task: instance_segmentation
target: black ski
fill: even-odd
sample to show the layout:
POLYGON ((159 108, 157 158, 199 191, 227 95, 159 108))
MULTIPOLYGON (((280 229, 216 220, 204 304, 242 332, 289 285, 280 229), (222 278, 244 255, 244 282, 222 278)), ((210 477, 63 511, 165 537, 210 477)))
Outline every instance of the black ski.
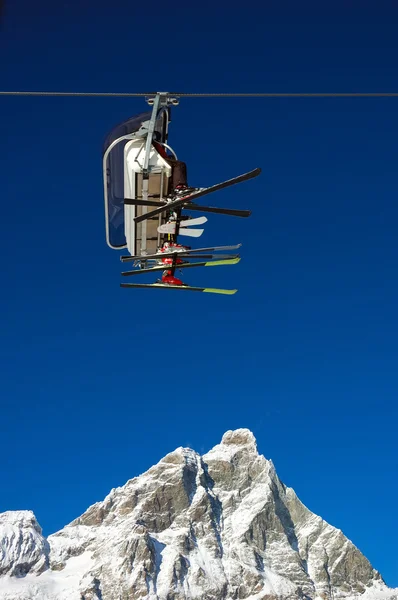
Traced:
MULTIPOLYGON (((134 221, 138 223, 145 220, 146 220, 169 210, 175 210, 187 204, 196 199, 219 190, 256 177, 261 173, 261 169, 257 168, 249 172, 215 185, 196 192, 168 203, 142 215, 135 217, 134 221)), ((125 200, 127 205, 130 202, 125 200)), ((204 210, 204 207, 200 209, 204 210)))
POLYGON ((226 251, 238 249, 243 245, 241 244, 237 244, 235 245, 213 247, 209 247, 194 249, 190 249, 182 251, 178 251, 167 253, 168 254, 159 252, 160 253, 149 255, 137 255, 133 256, 129 255, 124 255, 120 257, 121 262, 129 262, 137 260, 141 260, 167 258, 172 258, 176 254, 179 256, 185 256, 201 252, 226 251))
POLYGON ((163 259, 175 258, 176 256, 185 260, 190 259, 216 259, 220 260, 225 259, 232 259, 240 257, 238 254, 187 254, 182 252, 180 253, 173 252, 175 253, 165 253, 161 255, 155 255, 155 257, 149 258, 144 257, 136 258, 137 262, 143 263, 151 261, 159 261, 163 259))
POLYGON ((167 207, 167 202, 154 201, 148 200, 138 199, 128 198, 124 198, 124 204, 129 205, 144 206, 163 207, 163 206, 167 207))
MULTIPOLYGON (((198 211, 242 217, 246 217, 250 216, 251 212, 250 210, 241 210, 225 208, 203 206, 191 203, 190 203, 182 208, 186 210, 198 211)), ((152 202, 140 200, 125 199, 125 204, 133 205, 154 206, 161 208, 169 209, 171 203, 167 204, 156 202, 152 202)))
POLYGON ((164 289, 181 290, 190 291, 211 293, 227 295, 231 295, 235 294, 239 290, 235 289, 224 289, 212 288, 194 287, 186 285, 174 285, 158 283, 150 284, 120 283, 120 287, 127 288, 146 288, 148 289, 153 288, 164 289))
POLYGON ((232 258, 221 260, 203 262, 193 263, 189 263, 166 265, 162 265, 149 268, 139 269, 124 272, 120 273, 124 276, 129 276, 143 274, 157 271, 161 271, 170 269, 174 270, 178 269, 200 267, 207 267, 238 264, 237 263, 241 260, 239 256, 238 258, 232 258))
POLYGON ((202 206, 190 203, 183 207, 185 210, 189 210, 205 212, 228 215, 233 216, 244 217, 248 217, 252 214, 250 210, 242 210, 225 208, 202 206))

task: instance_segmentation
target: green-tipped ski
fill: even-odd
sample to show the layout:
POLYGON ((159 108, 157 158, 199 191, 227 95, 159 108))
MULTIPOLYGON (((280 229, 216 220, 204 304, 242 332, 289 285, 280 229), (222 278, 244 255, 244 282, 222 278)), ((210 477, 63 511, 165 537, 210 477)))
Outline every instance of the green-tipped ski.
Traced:
POLYGON ((128 276, 141 274, 164 270, 173 268, 178 269, 200 267, 207 267, 229 265, 237 264, 241 260, 240 256, 235 258, 222 260, 192 263, 178 264, 173 265, 171 264, 166 264, 150 268, 132 270, 130 271, 122 272, 122 276, 128 276))
POLYGON ((184 285, 172 285, 159 283, 149 284, 120 283, 120 287, 127 288, 148 288, 169 289, 190 291, 210 293, 226 295, 231 295, 235 294, 239 290, 235 289, 223 289, 213 288, 195 287, 184 285))

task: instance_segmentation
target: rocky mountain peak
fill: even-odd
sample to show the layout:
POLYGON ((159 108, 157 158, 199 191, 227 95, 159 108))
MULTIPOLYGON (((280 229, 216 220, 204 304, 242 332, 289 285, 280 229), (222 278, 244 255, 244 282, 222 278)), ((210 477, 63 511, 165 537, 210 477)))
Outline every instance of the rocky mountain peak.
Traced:
POLYGON ((279 480, 272 462, 259 454, 253 433, 246 428, 225 432, 220 443, 203 456, 188 448, 177 448, 140 476, 130 480, 122 487, 113 489, 103 501, 95 504, 61 531, 45 540, 32 512, 24 511, 0 515, 1 564, 2 572, 13 579, 13 588, 0 577, 0 600, 140 600, 275 600, 336 600, 352 600, 360 594, 364 600, 398 599, 393 590, 389 590, 367 560, 343 534, 307 509, 299 500, 293 490, 279 480))
POLYGON ((258 456, 258 453, 256 440, 253 434, 250 430, 242 428, 243 429, 231 430, 227 431, 223 436, 220 444, 216 445, 206 456, 215 456, 219 454, 227 459, 232 457, 237 454, 243 458, 254 457, 258 456))
POLYGON ((257 447, 256 440, 253 433, 248 429, 243 428, 235 430, 230 430, 225 433, 222 438, 221 444, 227 445, 252 446, 255 448, 255 452, 257 453, 257 447))
POLYGON ((8 511, 0 514, 0 575, 7 575, 19 577, 23 576, 30 572, 40 573, 48 567, 49 546, 42 534, 42 530, 35 517, 32 511, 25 510, 23 511, 8 511))

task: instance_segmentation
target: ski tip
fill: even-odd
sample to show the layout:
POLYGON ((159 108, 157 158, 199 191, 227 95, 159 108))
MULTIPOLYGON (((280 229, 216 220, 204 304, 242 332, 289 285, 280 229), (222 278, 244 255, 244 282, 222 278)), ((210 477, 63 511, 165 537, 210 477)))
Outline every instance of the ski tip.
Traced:
POLYGON ((205 266, 208 267, 212 266, 216 266, 231 265, 239 263, 241 259, 242 258, 238 256, 238 257, 219 260, 215 260, 206 262, 205 266))
POLYGON ((156 284, 140 284, 120 283, 120 287, 125 288, 131 288, 160 289, 172 289, 202 292, 224 295, 233 295, 239 290, 235 289, 224 289, 214 288, 194 287, 186 285, 167 285, 155 283, 156 284))
POLYGON ((204 287, 203 292, 219 294, 226 295, 233 295, 239 290, 235 289, 227 289, 209 288, 205 288, 204 287))
POLYGON ((243 176, 249 179, 256 177, 262 172, 262 169, 258 167, 250 171, 243 176))

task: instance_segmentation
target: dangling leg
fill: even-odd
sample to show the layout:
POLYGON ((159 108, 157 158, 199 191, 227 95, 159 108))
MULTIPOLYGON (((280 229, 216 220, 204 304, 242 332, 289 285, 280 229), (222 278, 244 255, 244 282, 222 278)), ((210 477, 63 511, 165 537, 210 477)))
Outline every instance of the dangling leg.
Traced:
POLYGON ((171 285, 183 285, 183 282, 179 279, 173 276, 171 270, 164 270, 162 276, 162 283, 168 284, 171 285))
POLYGON ((163 157, 172 168, 171 195, 178 196, 183 196, 198 190, 201 188, 193 188, 188 186, 187 169, 186 163, 168 155, 164 147, 155 141, 154 140, 153 144, 158 153, 163 157))
POLYGON ((173 160, 169 162, 171 162, 172 168, 172 184, 173 190, 175 190, 188 187, 187 174, 187 168, 186 163, 177 160, 173 160))
POLYGON ((199 188, 188 187, 187 166, 185 162, 168 157, 167 160, 172 168, 172 195, 183 196, 198 190, 199 188))

